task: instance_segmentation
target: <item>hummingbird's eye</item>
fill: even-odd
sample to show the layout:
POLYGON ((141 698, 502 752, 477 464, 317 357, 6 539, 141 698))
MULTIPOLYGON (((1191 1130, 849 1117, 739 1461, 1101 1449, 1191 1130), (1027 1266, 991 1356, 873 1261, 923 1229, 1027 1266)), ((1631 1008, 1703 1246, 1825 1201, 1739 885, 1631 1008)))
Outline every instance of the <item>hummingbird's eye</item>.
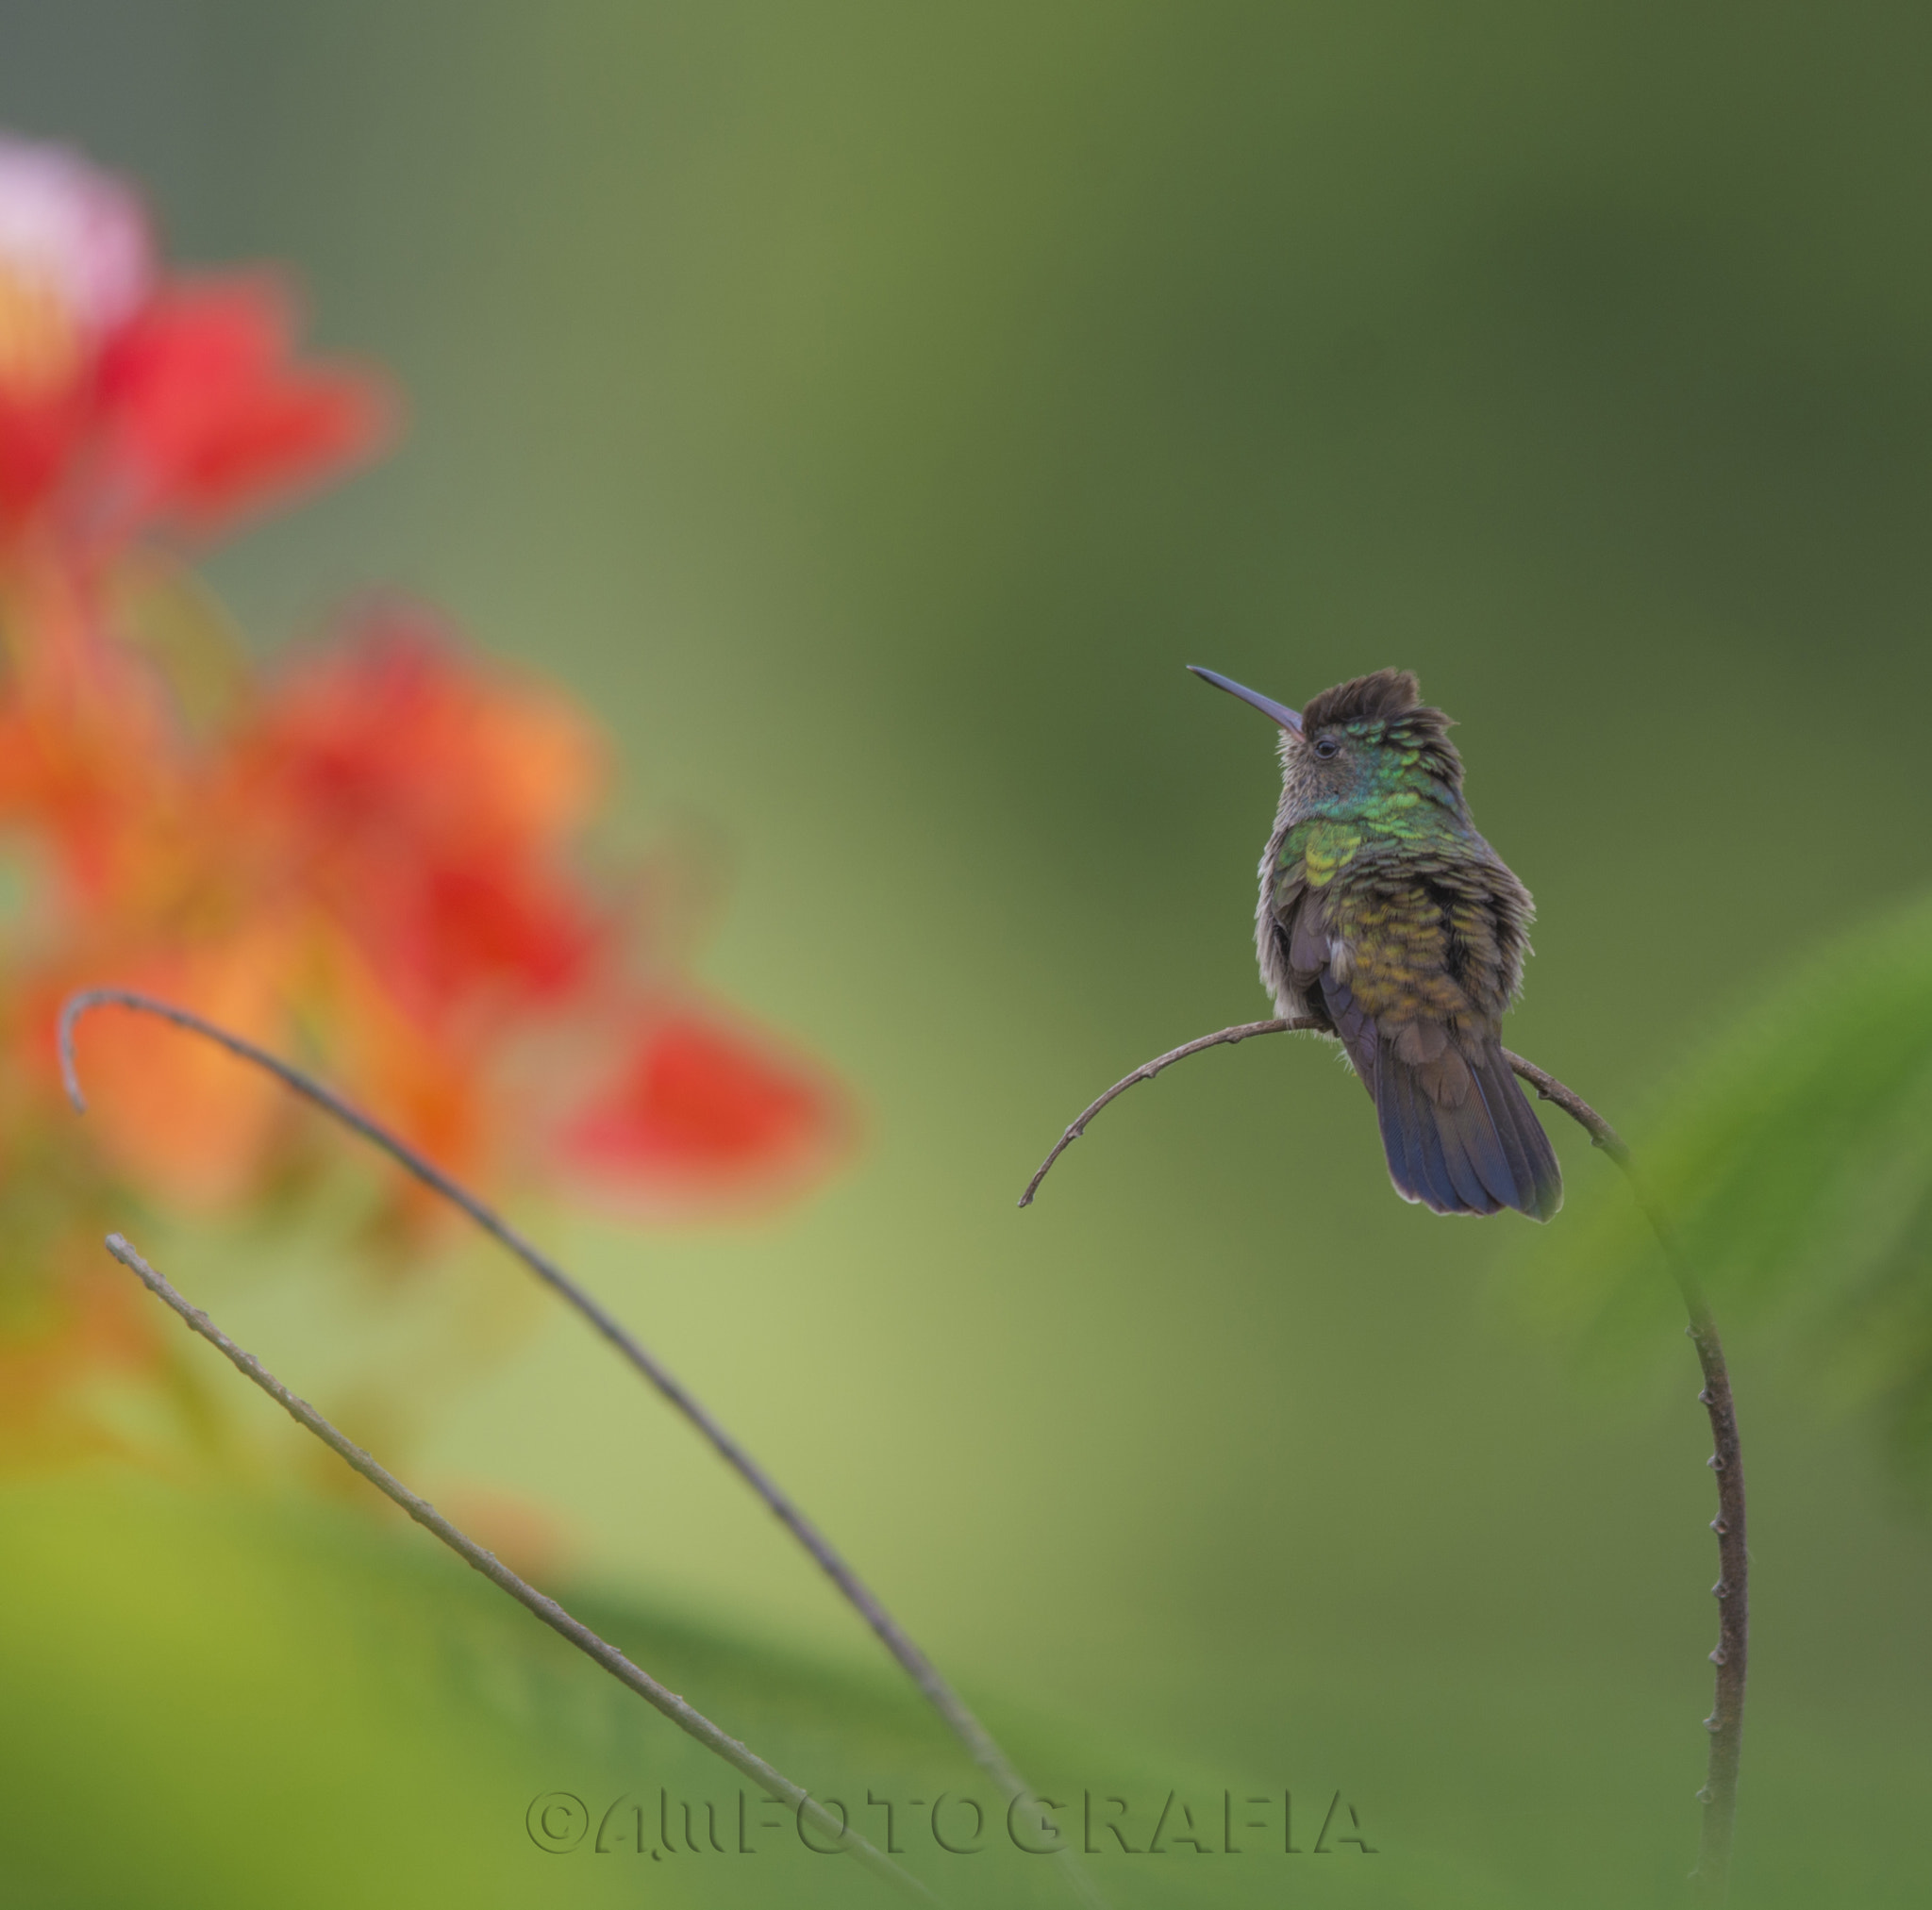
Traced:
POLYGON ((1313 746, 1313 753, 1320 760, 1328 761, 1334 759, 1341 752, 1341 745, 1337 739, 1329 735, 1323 735, 1317 739, 1313 746))

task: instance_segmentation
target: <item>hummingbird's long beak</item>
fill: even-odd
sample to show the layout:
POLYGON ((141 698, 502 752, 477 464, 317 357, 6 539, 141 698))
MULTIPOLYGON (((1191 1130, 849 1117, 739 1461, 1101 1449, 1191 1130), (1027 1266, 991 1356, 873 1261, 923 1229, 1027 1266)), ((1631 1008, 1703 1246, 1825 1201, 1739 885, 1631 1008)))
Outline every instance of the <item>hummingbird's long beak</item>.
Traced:
POLYGON ((1199 677, 1253 706, 1282 726, 1298 734, 1302 731, 1302 718, 1299 712, 1212 671, 1190 665, 1188 669, 1199 677))

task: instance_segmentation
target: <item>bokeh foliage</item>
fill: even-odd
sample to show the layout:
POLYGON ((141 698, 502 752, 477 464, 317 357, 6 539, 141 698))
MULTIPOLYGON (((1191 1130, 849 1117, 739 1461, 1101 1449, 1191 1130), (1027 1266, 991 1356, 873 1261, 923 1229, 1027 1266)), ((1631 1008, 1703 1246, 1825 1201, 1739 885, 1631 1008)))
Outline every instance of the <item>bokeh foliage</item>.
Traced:
MULTIPOLYGON (((1793 1365, 1836 1403, 1870 1406, 1921 1488, 1932 1452, 1932 901, 1924 899, 1839 935, 1778 983, 1674 1073, 1634 1141, 1646 1203, 1728 1322, 1774 1330, 1793 1365)), ((1659 1345, 1673 1295, 1648 1218, 1632 1200, 1596 1200, 1524 1284, 1534 1306, 1624 1350, 1659 1345)))

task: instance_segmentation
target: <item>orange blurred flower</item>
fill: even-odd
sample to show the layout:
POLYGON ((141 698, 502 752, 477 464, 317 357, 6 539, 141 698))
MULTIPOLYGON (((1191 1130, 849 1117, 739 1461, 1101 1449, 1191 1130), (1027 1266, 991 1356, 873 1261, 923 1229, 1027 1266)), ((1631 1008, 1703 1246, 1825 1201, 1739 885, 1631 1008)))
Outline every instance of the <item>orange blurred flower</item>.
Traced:
MULTIPOLYGON (((0 891, 9 870, 24 896, 0 928, 0 1029, 19 1064, 0 1078, 0 1373, 2 1437, 22 1413, 43 1426, 69 1379, 152 1344, 86 1273, 104 1220, 133 1192, 157 1203, 238 1210, 269 1201, 299 1158, 299 1123, 271 1083, 169 1030, 124 1020, 85 1037, 97 1119, 84 1137, 58 1104, 50 1037, 58 1000, 78 985, 120 983, 179 1002, 276 1049, 301 1048, 331 1079, 458 1175, 528 1180, 559 1175, 635 1209, 736 1206, 794 1191, 824 1170, 850 1132, 844 1098, 832 1079, 700 993, 634 915, 586 877, 577 852, 605 784, 602 739, 560 692, 481 659, 427 610, 392 602, 363 606, 333 637, 262 676, 230 656, 234 690, 214 721, 188 723, 175 679, 126 625, 126 580, 168 575, 164 558, 131 540, 157 526, 207 533, 368 453, 391 408, 369 374, 296 359, 288 294, 271 276, 170 279, 158 272, 144 214, 129 190, 63 151, 0 140, 0 891)), ((419 1195, 392 1194, 393 1240, 421 1246, 419 1195)))
POLYGON ((417 1018, 449 1020, 527 1007, 581 988, 603 949, 608 924, 566 859, 569 843, 591 815, 603 779, 602 745, 583 716, 555 692, 504 672, 484 673, 424 612, 390 606, 362 619, 344 640, 284 672, 236 739, 222 800, 248 822, 262 881, 295 880, 417 1018))

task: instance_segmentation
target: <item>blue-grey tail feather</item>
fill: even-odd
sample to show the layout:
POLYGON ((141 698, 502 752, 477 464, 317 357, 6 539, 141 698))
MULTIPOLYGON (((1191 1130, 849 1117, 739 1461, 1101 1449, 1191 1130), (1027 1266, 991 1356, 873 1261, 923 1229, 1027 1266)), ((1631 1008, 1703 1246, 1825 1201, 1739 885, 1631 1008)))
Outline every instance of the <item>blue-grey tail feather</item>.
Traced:
POLYGON ((1323 1005, 1375 1105, 1389 1169, 1398 1192, 1439 1212, 1490 1214, 1507 1206, 1545 1221, 1561 1207, 1561 1180, 1554 1148, 1508 1068, 1496 1038, 1465 1032, 1457 1044, 1474 1081, 1459 1105, 1434 1100, 1413 1066, 1400 1059, 1345 985, 1329 971, 1322 976, 1323 1005))
POLYGON ((1484 1175, 1478 1161, 1484 1152, 1486 1116, 1470 1122, 1467 1103, 1462 1110, 1438 1110, 1437 1119, 1457 1191, 1462 1198, 1464 1210, 1484 1213, 1495 1212, 1504 1203, 1503 1197, 1484 1175), (1466 1136, 1465 1128, 1474 1124, 1479 1132, 1466 1136))
POLYGON ((1372 1084, 1391 1176, 1400 1192, 1438 1212, 1489 1214, 1507 1206, 1539 1220, 1548 1221, 1562 1204, 1560 1173, 1552 1144, 1492 1040, 1468 1059, 1474 1084, 1458 1105, 1435 1100, 1418 1078, 1418 1070, 1397 1057, 1388 1042, 1378 1044, 1372 1084))
POLYGON ((1438 1211, 1455 1211, 1459 1204, 1447 1171, 1441 1142, 1435 1123, 1424 1116, 1413 1070, 1394 1058, 1385 1044, 1378 1063, 1378 1115, 1391 1171, 1400 1188, 1438 1211))
POLYGON ((1553 1218, 1562 1205, 1563 1193, 1560 1169, 1550 1138, 1496 1043, 1488 1046, 1474 1073, 1500 1132, 1513 1136, 1518 1153, 1519 1184, 1526 1197, 1520 1209, 1543 1221, 1553 1218))

